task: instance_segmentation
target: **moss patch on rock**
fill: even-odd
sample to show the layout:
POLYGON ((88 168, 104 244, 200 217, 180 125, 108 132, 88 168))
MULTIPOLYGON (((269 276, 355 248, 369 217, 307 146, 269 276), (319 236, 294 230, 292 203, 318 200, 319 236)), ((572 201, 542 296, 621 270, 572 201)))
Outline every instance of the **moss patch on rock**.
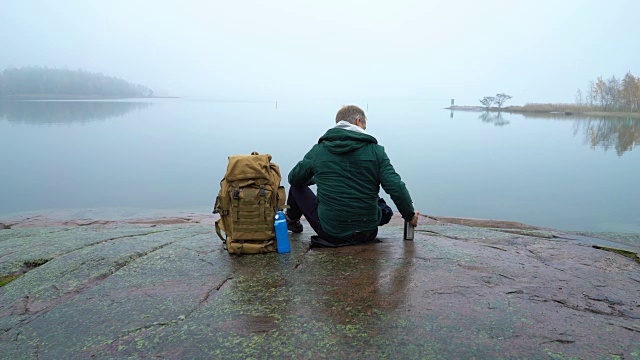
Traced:
POLYGON ((640 264, 640 258, 637 253, 630 251, 608 247, 603 246, 593 245, 594 248, 614 253, 624 256, 631 259, 640 264))
POLYGON ((12 275, 8 275, 0 276, 0 287, 1 287, 13 281, 21 275, 18 274, 10 274, 12 275))

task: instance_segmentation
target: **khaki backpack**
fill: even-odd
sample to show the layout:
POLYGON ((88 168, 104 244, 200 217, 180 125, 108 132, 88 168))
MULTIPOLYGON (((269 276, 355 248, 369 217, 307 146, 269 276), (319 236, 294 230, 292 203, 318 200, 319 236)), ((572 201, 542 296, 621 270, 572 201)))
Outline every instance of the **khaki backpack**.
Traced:
POLYGON ((242 254, 251 254, 272 252, 277 250, 275 237, 274 224, 275 212, 285 208, 286 195, 284 187, 280 186, 281 176, 278 165, 271 163, 272 156, 268 154, 259 155, 256 151, 249 155, 230 156, 225 176, 220 182, 221 188, 216 199, 214 213, 220 213, 220 219, 215 222, 216 233, 224 243, 229 253, 242 254), (225 238, 221 232, 225 233, 225 238))

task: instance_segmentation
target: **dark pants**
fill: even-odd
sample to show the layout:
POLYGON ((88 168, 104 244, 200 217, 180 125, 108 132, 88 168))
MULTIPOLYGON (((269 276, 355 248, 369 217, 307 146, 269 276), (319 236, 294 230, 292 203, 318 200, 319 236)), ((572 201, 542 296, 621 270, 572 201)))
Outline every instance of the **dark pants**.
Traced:
MULTIPOLYGON (((311 236, 311 243, 312 247, 337 247, 349 245, 367 244, 368 243, 377 242, 376 237, 378 232, 377 228, 371 231, 365 232, 357 232, 352 235, 345 238, 338 238, 330 235, 323 231, 318 214, 318 207, 315 193, 308 187, 297 187, 291 186, 289 192, 287 203, 290 206, 286 213, 291 220, 299 220, 303 214, 318 236, 311 236)), ((378 206, 382 208, 383 216, 379 225, 383 225, 389 222, 393 212, 383 199, 378 198, 378 206)))

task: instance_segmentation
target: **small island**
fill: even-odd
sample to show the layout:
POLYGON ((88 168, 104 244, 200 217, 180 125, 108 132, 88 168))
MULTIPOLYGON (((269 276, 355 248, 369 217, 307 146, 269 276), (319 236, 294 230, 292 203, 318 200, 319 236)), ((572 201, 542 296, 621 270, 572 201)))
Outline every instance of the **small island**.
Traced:
POLYGON ((20 68, 8 68, 0 73, 0 100, 59 100, 137 98, 149 98, 154 97, 154 91, 145 86, 128 82, 120 78, 105 75, 101 73, 95 73, 82 70, 73 70, 31 66, 20 68))
POLYGON ((565 116, 576 115, 606 117, 629 117, 640 118, 640 77, 634 76, 630 71, 622 79, 612 76, 607 80, 600 76, 594 81, 590 81, 586 92, 578 89, 575 98, 575 103, 527 103, 523 106, 509 106, 503 107, 504 103, 513 97, 504 93, 500 93, 495 96, 486 96, 479 100, 482 106, 460 106, 452 105, 446 109, 451 110, 519 113, 528 113, 561 115, 565 116))

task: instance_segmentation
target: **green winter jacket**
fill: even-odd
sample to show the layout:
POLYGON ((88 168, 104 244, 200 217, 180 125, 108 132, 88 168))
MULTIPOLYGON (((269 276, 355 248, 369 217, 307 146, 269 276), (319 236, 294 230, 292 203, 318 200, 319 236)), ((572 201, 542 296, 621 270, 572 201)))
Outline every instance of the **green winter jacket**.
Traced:
POLYGON ((377 204, 380 185, 391 198, 404 219, 410 221, 414 215, 414 209, 410 195, 404 183, 394 169, 383 147, 377 144, 377 139, 367 134, 333 127, 321 137, 318 142, 290 172, 288 178, 290 185, 302 187, 315 183, 317 187, 318 214, 323 230, 334 237, 345 238, 357 231, 372 231, 379 225, 382 213, 377 204))

